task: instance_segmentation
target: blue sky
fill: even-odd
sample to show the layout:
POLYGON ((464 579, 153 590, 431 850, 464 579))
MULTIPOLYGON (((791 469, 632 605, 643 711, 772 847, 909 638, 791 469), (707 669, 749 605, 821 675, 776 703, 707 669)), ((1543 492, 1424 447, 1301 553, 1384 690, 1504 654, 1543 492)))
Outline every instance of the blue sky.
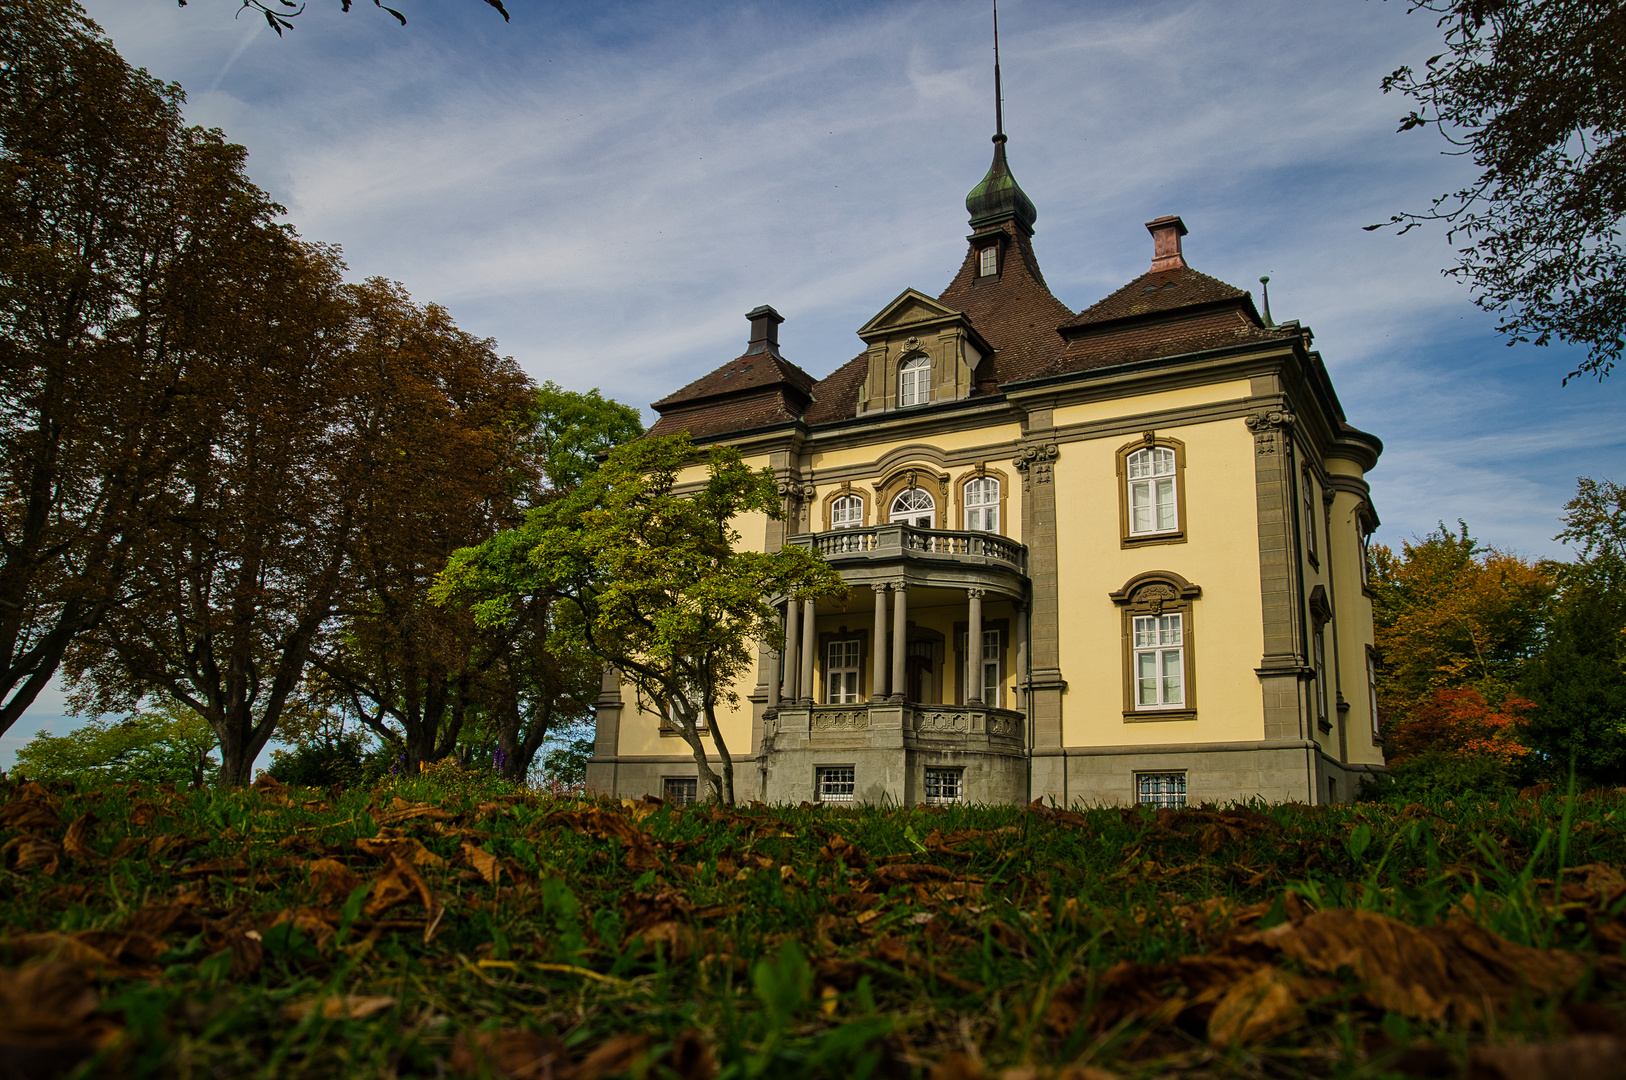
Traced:
MULTIPOLYGON (((478 0, 398 0, 406 28, 361 0, 350 14, 316 0, 281 39, 230 0, 90 0, 86 5, 128 60, 188 89, 188 117, 249 147, 251 175, 277 198, 306 237, 341 244, 354 276, 384 275, 449 308, 465 329, 493 337, 535 377, 645 405, 741 351, 747 309, 769 302, 787 317, 780 340, 789 357, 819 377, 859 351, 855 330, 907 285, 936 294, 958 267, 967 230, 963 196, 988 167, 993 107, 987 2, 600 3, 509 0, 510 24, 478 0)), ((1441 51, 1432 19, 1397 0, 1152 0, 1132 5, 1055 0, 1005 0, 1000 19, 1011 168, 1039 209, 1035 246, 1053 292, 1078 310, 1144 271, 1151 252, 1143 221, 1174 212, 1187 221, 1186 256, 1196 268, 1247 289, 1269 273, 1273 314, 1313 327, 1351 422, 1383 437, 1388 449, 1370 479, 1390 544, 1462 517, 1481 541, 1531 556, 1566 556, 1552 538, 1578 475, 1624 479, 1620 381, 1559 383, 1576 359, 1560 349, 1505 348, 1464 287, 1440 276, 1451 255, 1442 230, 1364 232, 1360 227, 1417 208, 1471 175, 1432 132, 1394 133, 1406 103, 1378 91, 1383 75, 1441 51)), ((0 768, 37 726, 61 724, 54 694, 0 740, 0 768)))

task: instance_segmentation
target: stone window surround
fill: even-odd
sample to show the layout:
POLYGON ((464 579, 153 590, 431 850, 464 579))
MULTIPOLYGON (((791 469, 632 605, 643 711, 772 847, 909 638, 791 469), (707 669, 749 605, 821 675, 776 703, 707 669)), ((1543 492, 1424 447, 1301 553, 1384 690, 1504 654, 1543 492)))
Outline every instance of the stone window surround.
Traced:
MULTIPOLYGON (((891 504, 904 491, 917 486, 932 494, 937 505, 936 518, 940 528, 944 509, 950 505, 950 475, 929 465, 919 464, 908 464, 892 469, 876 486, 875 504, 879 508, 885 508, 885 516, 889 517, 891 504)), ((878 508, 875 519, 877 524, 882 524, 883 513, 878 508)))
POLYGON ((1326 531, 1322 519, 1325 514, 1316 512, 1319 501, 1315 497, 1315 479, 1312 466, 1306 463, 1301 470, 1299 481, 1301 488, 1299 495, 1301 505, 1308 520, 1304 523, 1305 535, 1305 551, 1308 562, 1316 570, 1320 569, 1319 547, 1322 534, 1326 531))
POLYGON ((1125 549, 1170 544, 1182 544, 1188 542, 1189 526, 1187 510, 1185 470, 1186 466, 1185 444, 1181 440, 1146 431, 1135 441, 1119 447, 1115 453, 1120 521, 1120 548, 1125 549), (1177 529, 1173 531, 1138 535, 1131 535, 1127 458, 1138 450, 1164 447, 1173 450, 1175 457, 1175 481, 1177 529))
POLYGON ((952 485, 952 499, 953 529, 965 530, 965 487, 973 480, 988 478, 999 482, 998 512, 999 516, 999 528, 993 531, 999 535, 1011 535, 1007 532, 1009 519, 1007 509, 1010 487, 1009 477, 1003 470, 988 467, 985 462, 979 461, 966 473, 955 479, 952 485))
POLYGON ((855 487, 848 481, 827 493, 822 500, 822 531, 832 530, 832 506, 837 499, 849 496, 857 496, 862 502, 862 513, 860 527, 866 527, 871 524, 872 497, 868 492, 855 487))
POLYGON ((1121 615, 1123 714, 1125 722, 1150 722, 1176 720, 1193 720, 1197 718, 1197 692, 1195 652, 1194 601, 1201 597, 1202 589, 1174 571, 1152 570, 1134 576, 1120 589, 1109 594, 1110 599, 1119 606, 1121 615), (1182 614, 1184 706, 1176 709, 1137 709, 1135 694, 1134 617, 1175 613, 1182 614))

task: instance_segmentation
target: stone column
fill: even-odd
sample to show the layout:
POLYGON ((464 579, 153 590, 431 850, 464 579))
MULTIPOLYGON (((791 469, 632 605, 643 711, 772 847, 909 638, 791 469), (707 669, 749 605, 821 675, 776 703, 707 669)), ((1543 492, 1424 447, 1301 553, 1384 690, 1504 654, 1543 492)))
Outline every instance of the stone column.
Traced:
POLYGON ((803 603, 803 638, 801 650, 800 703, 810 705, 815 702, 814 682, 814 663, 817 646, 816 629, 816 602, 810 599, 803 603))
POLYGON ((1263 691, 1265 739, 1309 739, 1315 736, 1308 679, 1312 672, 1306 646, 1307 638, 1299 561, 1301 554, 1293 523, 1298 500, 1290 450, 1296 417, 1284 409, 1275 408, 1246 418, 1245 423, 1255 439, 1255 467, 1264 653, 1257 671, 1263 691))
MULTIPOLYGON (((1032 746, 1041 749, 1061 748, 1063 741, 1063 695, 1067 684, 1060 669, 1059 556, 1056 503, 1055 464, 1060 454, 1057 444, 1046 440, 1052 436, 1049 409, 1030 412, 1028 441, 1013 464, 1023 477, 1024 541, 1028 548, 1028 570, 1031 582, 1031 679, 1028 691, 1029 716, 1033 732, 1032 746)), ((1067 796, 1058 775, 1035 775, 1033 794, 1050 794, 1065 802, 1067 796)))
POLYGON ((984 589, 969 589, 967 593, 969 600, 969 610, 965 686, 965 705, 983 705, 981 672, 982 664, 982 603, 984 589))
POLYGON ((907 689, 906 670, 907 638, 907 599, 908 583, 899 581, 892 586, 895 596, 893 603, 893 628, 891 689, 890 700, 897 702, 904 701, 907 689))
POLYGON ((785 635, 785 653, 783 669, 784 688, 782 698, 793 705, 799 701, 798 685, 797 681, 799 672, 798 645, 800 633, 800 601, 790 600, 786 604, 785 635))
POLYGON ((872 584, 875 600, 875 607, 873 627, 872 692, 870 700, 876 702, 885 700, 887 695, 887 630, 887 586, 883 584, 872 584))

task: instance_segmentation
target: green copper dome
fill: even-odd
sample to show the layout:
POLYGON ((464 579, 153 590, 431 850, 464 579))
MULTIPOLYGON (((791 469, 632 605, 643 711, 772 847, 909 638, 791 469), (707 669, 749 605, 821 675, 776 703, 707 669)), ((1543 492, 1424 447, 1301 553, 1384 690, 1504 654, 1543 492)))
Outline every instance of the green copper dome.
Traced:
POLYGON ((994 137, 995 151, 992 165, 983 179, 967 196, 966 204, 970 217, 970 225, 975 228, 1015 219, 1031 234, 1037 214, 1034 204, 1021 189, 1010 172, 1005 153, 1006 136, 1002 134, 994 137))

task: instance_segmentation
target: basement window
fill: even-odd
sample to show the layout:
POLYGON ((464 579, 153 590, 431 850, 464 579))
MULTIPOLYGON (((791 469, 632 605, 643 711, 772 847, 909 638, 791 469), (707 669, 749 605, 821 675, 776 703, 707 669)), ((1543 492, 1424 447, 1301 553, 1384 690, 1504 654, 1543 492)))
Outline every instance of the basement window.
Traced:
POLYGON ((691 805, 697 802, 698 794, 698 778, 680 778, 668 777, 663 779, 663 796, 666 802, 675 805, 691 805))
POLYGON ((1137 773, 1137 791, 1139 804, 1162 808, 1182 808, 1186 806, 1186 784, 1187 774, 1183 772, 1137 773))
POLYGON ((816 770, 816 794, 819 802, 853 802, 855 797, 855 769, 851 766, 839 766, 835 767, 821 767, 816 770))
POLYGON ((925 795, 927 804, 943 804, 959 802, 963 797, 964 792, 963 779, 963 768, 932 768, 928 767, 925 771, 925 795))

